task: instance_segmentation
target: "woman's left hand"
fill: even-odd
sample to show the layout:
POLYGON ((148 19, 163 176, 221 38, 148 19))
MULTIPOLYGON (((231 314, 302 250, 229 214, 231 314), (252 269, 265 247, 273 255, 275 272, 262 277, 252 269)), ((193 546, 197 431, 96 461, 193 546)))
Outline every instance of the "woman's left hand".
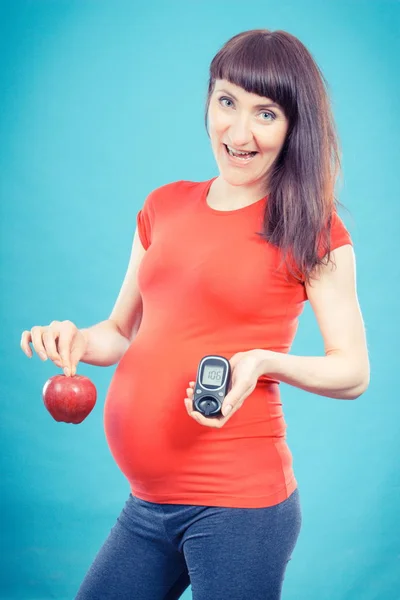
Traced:
POLYGON ((189 383, 190 387, 186 389, 187 395, 185 399, 185 404, 188 414, 199 423, 208 427, 221 428, 242 405, 245 400, 253 391, 257 384, 258 378, 262 375, 261 368, 263 362, 263 358, 258 350, 252 350, 244 352, 239 352, 233 355, 229 361, 231 366, 231 387, 224 400, 221 409, 224 416, 214 417, 206 417, 198 411, 193 410, 193 391, 195 384, 195 380, 189 383), (228 406, 232 407, 228 413, 228 406))

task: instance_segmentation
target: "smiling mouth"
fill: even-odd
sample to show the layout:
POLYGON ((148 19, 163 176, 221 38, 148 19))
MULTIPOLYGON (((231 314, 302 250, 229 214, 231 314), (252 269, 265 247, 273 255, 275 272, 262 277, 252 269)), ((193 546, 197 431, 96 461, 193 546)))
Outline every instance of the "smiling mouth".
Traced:
POLYGON ((258 154, 259 153, 255 151, 247 152, 237 152, 233 152, 233 150, 225 144, 223 144, 228 155, 244 162, 249 162, 252 158, 258 154))

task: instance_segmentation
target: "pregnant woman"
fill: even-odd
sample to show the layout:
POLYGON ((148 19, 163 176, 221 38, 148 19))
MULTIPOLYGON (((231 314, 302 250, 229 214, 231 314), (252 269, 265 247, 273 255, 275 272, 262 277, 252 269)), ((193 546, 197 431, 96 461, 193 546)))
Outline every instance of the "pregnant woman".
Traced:
POLYGON ((250 30, 230 38, 211 61, 206 108, 206 126, 219 175, 205 181, 176 181, 152 190, 139 209, 128 271, 109 319, 81 331, 70 321, 35 327, 22 333, 21 347, 29 357, 33 350, 63 368, 66 376, 74 376, 79 361, 95 365, 118 364, 109 388, 104 409, 105 434, 113 457, 129 483, 130 492, 115 523, 93 561, 77 593, 76 600, 170 600, 179 598, 190 584, 194 600, 279 600, 284 577, 301 529, 300 495, 287 442, 280 387, 281 381, 311 393, 350 401, 364 392, 369 384, 369 363, 365 332, 356 292, 355 261, 352 240, 336 210, 335 185, 340 165, 337 139, 323 76, 311 55, 298 39, 284 31, 250 30), (194 382, 200 360, 207 355, 221 355, 230 361, 233 383, 223 403, 223 415, 211 418, 193 410, 194 382), (306 300, 310 302, 323 337, 325 356, 296 356, 289 353, 306 300))

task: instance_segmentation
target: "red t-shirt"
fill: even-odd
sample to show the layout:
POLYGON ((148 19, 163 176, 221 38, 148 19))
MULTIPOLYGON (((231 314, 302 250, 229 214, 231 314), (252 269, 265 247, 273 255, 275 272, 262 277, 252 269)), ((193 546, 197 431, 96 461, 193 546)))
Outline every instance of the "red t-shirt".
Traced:
MULTIPOLYGON (((275 270, 281 259, 280 251, 255 234, 263 229, 262 220, 266 198, 237 210, 219 211, 208 206, 206 196, 213 179, 201 182, 180 181, 164 185, 149 194, 137 216, 138 233, 146 251, 138 272, 138 283, 143 302, 143 315, 138 333, 117 366, 108 391, 104 412, 105 431, 111 453, 128 480, 133 496, 152 502, 252 508, 271 506, 284 500, 298 487, 292 467, 292 456, 286 441, 286 429, 278 381, 265 376, 259 378, 257 386, 240 408, 222 428, 209 428, 195 422, 187 413, 184 400, 189 382, 196 379, 198 364, 203 356, 214 354, 230 359, 235 353, 257 348, 286 353, 290 350, 307 297, 304 285, 292 278, 287 282, 285 268, 275 270)), ((353 242, 336 212, 333 219, 331 249, 353 242)))

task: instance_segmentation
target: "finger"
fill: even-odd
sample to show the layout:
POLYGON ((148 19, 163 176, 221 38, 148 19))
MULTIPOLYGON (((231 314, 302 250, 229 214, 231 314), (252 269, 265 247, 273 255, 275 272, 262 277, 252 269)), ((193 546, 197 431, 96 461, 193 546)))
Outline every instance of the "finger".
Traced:
POLYGON ((73 376, 76 374, 77 366, 79 362, 82 355, 82 351, 78 348, 76 348, 71 350, 70 357, 70 370, 71 376, 73 376))
POLYGON ((200 424, 208 427, 217 428, 221 428, 225 421, 224 420, 220 418, 210 417, 206 417, 201 413, 198 411, 192 411, 191 416, 200 424))
POLYGON ((198 412, 193 409, 193 402, 191 399, 187 398, 185 398, 184 401, 185 406, 188 414, 193 420, 198 421, 197 417, 198 413, 198 412))
POLYGON ((226 403, 225 402, 221 408, 221 411, 224 417, 228 415, 232 412, 233 408, 232 404, 226 403))
POLYGON ((192 403, 190 399, 186 398, 185 397, 184 403, 188 414, 191 416, 192 408, 192 403))
POLYGON ((20 346, 24 353, 25 353, 30 359, 33 355, 30 345, 31 339, 31 335, 30 331, 24 330, 21 336, 20 346))
POLYGON ((250 383, 244 380, 240 382, 242 383, 237 383, 232 385, 224 399, 223 406, 230 405, 234 408, 237 404, 241 402, 241 400, 249 395, 252 387, 250 383))
POLYGON ((194 410, 193 405, 193 398, 189 396, 190 391, 191 392, 190 388, 187 388, 186 390, 187 394, 184 400, 185 406, 189 415, 193 417, 193 414, 197 412, 197 411, 194 410))
POLYGON ((89 342, 86 331, 82 329, 76 328, 75 336, 74 341, 71 352, 72 375, 75 375, 77 366, 80 361, 84 355, 87 349, 89 342))
POLYGON ((47 355, 42 339, 42 334, 46 327, 38 326, 34 326, 31 330, 31 335, 32 343, 33 347, 39 356, 43 361, 47 360, 47 355))
POLYGON ((73 340, 76 334, 77 330, 75 325, 68 321, 61 324, 60 331, 60 336, 58 346, 59 352, 61 357, 64 370, 66 376, 72 375, 72 370, 71 349, 73 344, 73 340))
POLYGON ((57 349, 56 344, 56 340, 59 336, 59 330, 53 325, 51 325, 43 332, 42 337, 43 342, 47 355, 51 360, 59 365, 61 364, 61 358, 57 349))
POLYGON ((59 337, 60 331, 60 326, 61 322, 57 320, 54 320, 50 323, 49 328, 53 333, 50 339, 51 350, 50 351, 52 356, 48 355, 54 363, 62 369, 62 360, 57 347, 57 341, 59 337))
POLYGON ((252 383, 244 379, 240 384, 237 383, 230 389, 223 402, 222 411, 223 415, 227 415, 229 417, 237 410, 241 407, 246 398, 250 395, 255 388, 256 384, 254 382, 252 383), (233 408, 227 412, 227 407, 230 405, 233 408))
POLYGON ((243 394, 239 396, 238 394, 227 394, 227 395, 224 400, 221 409, 221 411, 224 417, 232 414, 234 410, 241 406, 241 402, 243 395, 243 394))

